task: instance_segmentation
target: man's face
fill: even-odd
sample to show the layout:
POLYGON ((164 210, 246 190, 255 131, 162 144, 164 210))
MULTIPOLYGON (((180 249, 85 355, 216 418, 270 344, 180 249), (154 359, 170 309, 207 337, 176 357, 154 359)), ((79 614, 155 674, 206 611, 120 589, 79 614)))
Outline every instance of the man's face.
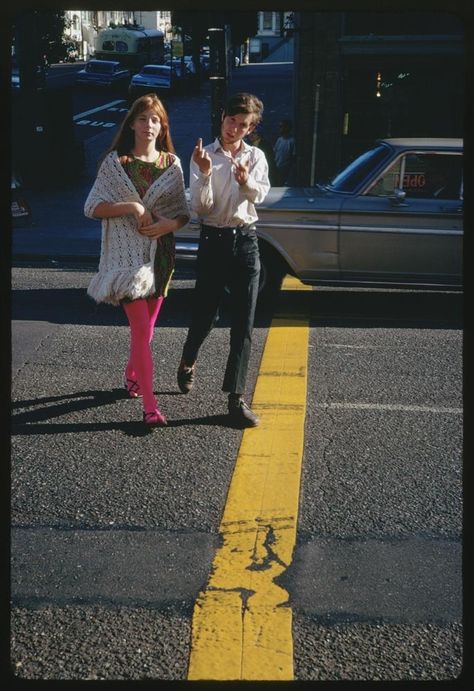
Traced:
POLYGON ((233 115, 224 115, 221 126, 221 140, 224 145, 235 144, 245 137, 254 130, 255 124, 251 114, 241 113, 233 115))

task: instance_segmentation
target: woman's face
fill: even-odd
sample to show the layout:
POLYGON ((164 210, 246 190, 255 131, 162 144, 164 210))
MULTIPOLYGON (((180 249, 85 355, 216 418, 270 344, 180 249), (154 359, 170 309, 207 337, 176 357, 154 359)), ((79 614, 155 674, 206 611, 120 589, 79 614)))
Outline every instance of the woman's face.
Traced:
POLYGON ((135 136, 135 140, 144 143, 156 140, 161 130, 161 121, 159 116, 154 109, 151 108, 140 113, 134 120, 131 125, 131 128, 134 132, 135 136))

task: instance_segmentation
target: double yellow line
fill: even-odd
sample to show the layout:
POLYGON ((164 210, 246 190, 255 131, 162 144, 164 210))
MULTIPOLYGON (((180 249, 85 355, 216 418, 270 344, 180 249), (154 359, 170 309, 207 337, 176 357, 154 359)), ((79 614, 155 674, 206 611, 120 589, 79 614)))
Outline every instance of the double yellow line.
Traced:
MULTIPOLYGON (((291 563, 296 536, 306 403, 309 315, 280 315, 274 318, 269 329, 252 403, 261 420, 259 428, 245 430, 243 436, 220 527, 222 543, 215 556, 207 585, 196 601, 193 614, 191 650, 188 680, 293 680, 292 614, 287 591, 275 581, 291 563)), ((312 290, 293 278, 286 276, 282 290, 312 290)))

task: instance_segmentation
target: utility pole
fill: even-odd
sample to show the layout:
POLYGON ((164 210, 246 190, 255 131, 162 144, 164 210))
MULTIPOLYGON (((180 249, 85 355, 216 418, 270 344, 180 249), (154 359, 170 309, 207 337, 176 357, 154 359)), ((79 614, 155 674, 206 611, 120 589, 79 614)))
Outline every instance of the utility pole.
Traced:
POLYGON ((48 170, 55 171, 57 184, 75 179, 83 170, 83 145, 75 139, 73 115, 72 87, 54 88, 46 84, 46 79, 40 31, 37 20, 37 10, 28 10, 18 14, 15 23, 15 52, 19 73, 19 89, 15 90, 12 101, 12 145, 14 161, 14 172, 21 177, 27 186, 38 187, 48 184, 51 180, 48 170))
POLYGON ((210 69, 209 78, 211 86, 211 132, 213 138, 219 136, 222 116, 227 96, 227 89, 228 67, 226 44, 226 32, 224 28, 208 28, 209 39, 210 69))
POLYGON ((12 106, 12 132, 13 136, 15 164, 19 168, 15 172, 21 176, 27 184, 35 181, 41 168, 38 164, 46 158, 45 107, 44 98, 45 77, 43 56, 41 51, 35 14, 31 10, 18 13, 15 24, 15 55, 18 67, 19 81, 19 90, 14 95, 12 106))

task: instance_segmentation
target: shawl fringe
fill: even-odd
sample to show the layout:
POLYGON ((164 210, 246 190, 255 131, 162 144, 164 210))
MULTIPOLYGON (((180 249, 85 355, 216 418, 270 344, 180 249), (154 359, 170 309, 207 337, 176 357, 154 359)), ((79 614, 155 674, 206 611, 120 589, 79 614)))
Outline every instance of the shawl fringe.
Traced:
POLYGON ((88 295, 98 303, 103 302, 117 306, 123 298, 127 298, 132 300, 151 296, 155 290, 153 264, 149 263, 136 270, 131 269, 123 270, 115 270, 103 271, 95 274, 90 283, 87 290, 88 295))

